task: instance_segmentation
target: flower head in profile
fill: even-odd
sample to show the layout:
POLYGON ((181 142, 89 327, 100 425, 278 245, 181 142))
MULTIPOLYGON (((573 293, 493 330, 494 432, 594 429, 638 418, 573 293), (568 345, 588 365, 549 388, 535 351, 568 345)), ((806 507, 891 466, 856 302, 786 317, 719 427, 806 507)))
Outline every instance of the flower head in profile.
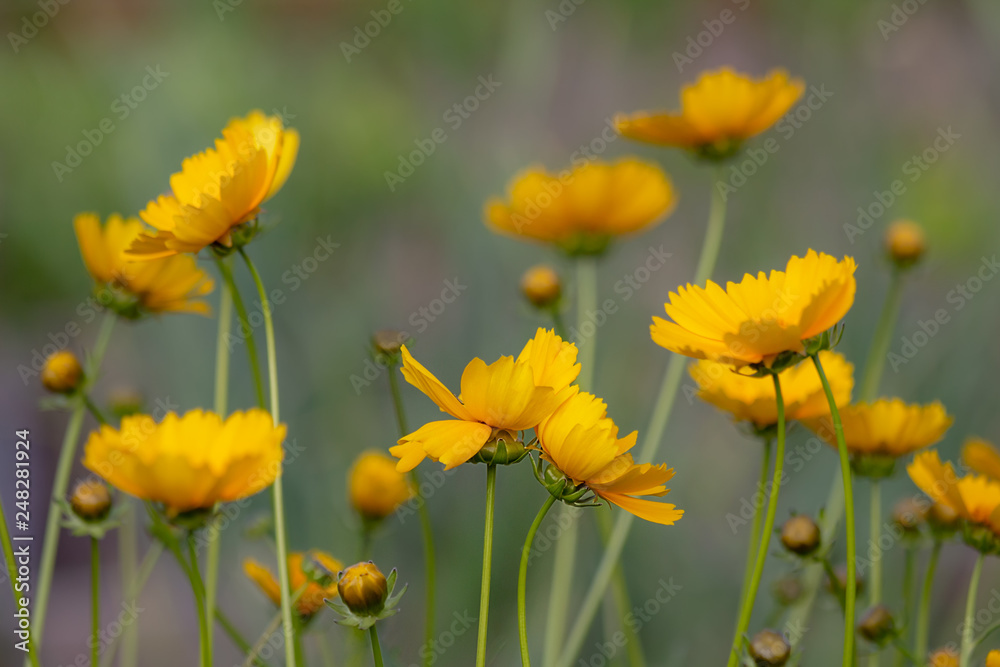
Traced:
POLYGON ((662 497, 670 491, 665 486, 675 473, 664 465, 636 464, 629 452, 635 445, 638 434, 634 432, 623 438, 618 438, 618 428, 607 415, 605 403, 591 394, 582 392, 573 395, 537 427, 538 443, 542 459, 551 464, 539 477, 556 498, 573 503, 585 500, 588 493, 615 505, 645 520, 670 526, 684 515, 676 506, 637 497, 642 496, 662 497))
POLYGON ((654 342, 667 349, 686 356, 717 361, 740 367, 748 365, 771 366, 779 356, 806 352, 806 342, 828 331, 844 317, 853 303, 856 288, 854 259, 847 257, 840 261, 829 255, 809 250, 804 257, 793 256, 788 262, 785 271, 771 271, 769 276, 761 272, 756 277, 746 274, 740 283, 728 282, 725 290, 710 280, 704 288, 688 284, 671 293, 664 309, 670 320, 654 317, 651 332, 654 342))
MULTIPOLYGON (((701 360, 691 365, 689 373, 699 386, 698 397, 730 414, 736 422, 747 422, 757 429, 764 430, 778 423, 777 407, 774 383, 770 378, 743 375, 729 365, 709 360, 701 360)), ((798 364, 779 373, 787 420, 803 420, 817 418, 829 414, 829 406, 818 374, 813 364, 798 364)), ((819 356, 838 406, 849 403, 853 388, 853 365, 837 352, 823 350, 819 356)))
POLYGON ((681 92, 681 109, 674 112, 641 112, 630 115, 619 114, 615 119, 616 128, 623 136, 643 142, 686 149, 706 158, 723 159, 735 153, 745 140, 767 130, 779 120, 801 96, 805 86, 801 79, 791 78, 784 70, 775 70, 762 79, 756 80, 727 68, 703 73, 695 83, 684 86, 681 92))
MULTIPOLYGON (((288 566, 291 590, 296 591, 303 588, 296 605, 296 611, 302 620, 308 620, 324 607, 324 598, 335 598, 338 594, 335 576, 343 567, 342 562, 327 553, 315 549, 305 553, 293 552, 288 555, 288 566)), ((244 573, 251 579, 277 608, 281 606, 281 592, 279 582, 267 567, 252 559, 246 559, 243 564, 244 573)))
POLYGON ((658 166, 632 158, 625 158, 613 163, 592 161, 554 175, 536 166, 523 172, 510 183, 508 199, 492 198, 485 205, 485 215, 488 225, 495 230, 512 236, 555 244, 570 254, 597 254, 604 251, 614 237, 643 230, 664 219, 676 205, 676 196, 670 179, 658 166))
POLYGON ((284 425, 274 426, 271 415, 260 409, 236 412, 224 419, 214 412, 193 409, 182 416, 169 412, 159 424, 148 414, 123 417, 119 430, 106 425, 91 433, 85 445, 84 466, 118 489, 139 498, 162 504, 169 517, 195 510, 209 510, 218 503, 235 501, 255 494, 270 486, 280 473, 286 429, 284 425))
POLYGON ((971 546, 984 553, 1000 553, 1000 486, 999 482, 983 475, 967 475, 960 478, 951 463, 942 463, 936 450, 918 453, 907 469, 910 477, 917 486, 933 500, 951 510, 965 522, 964 539, 971 546))
POLYGON ((379 450, 369 450, 361 454, 355 461, 348 473, 348 494, 352 507, 367 521, 379 521, 390 515, 401 505, 414 496, 414 488, 404 474, 396 470, 396 461, 379 450))
POLYGON ((189 256, 166 257, 146 262, 130 261, 124 254, 131 244, 143 234, 144 226, 137 218, 124 219, 116 214, 109 216, 104 227, 95 213, 81 213, 74 218, 74 226, 82 257, 88 271, 96 283, 95 287, 101 294, 105 289, 112 298, 110 306, 123 316, 135 317, 142 313, 185 312, 209 314, 209 305, 199 298, 212 291, 213 280, 198 267, 194 258, 189 256))
POLYGON ((287 180, 295 161, 299 144, 299 134, 293 129, 285 129, 279 116, 268 116, 256 109, 245 117, 231 119, 214 147, 184 160, 181 169, 170 177, 171 193, 150 202, 140 215, 144 221, 156 229, 154 234, 144 234, 134 241, 127 252, 133 259, 150 259, 188 252, 195 253, 212 244, 227 247, 234 245, 234 229, 256 218, 263 203, 275 195, 287 180))
POLYGON ((977 473, 991 478, 1000 481, 1000 453, 990 442, 978 437, 970 437, 965 442, 962 449, 962 460, 965 465, 977 473))
POLYGON ((402 348, 404 378, 435 402, 442 411, 450 415, 452 419, 431 422, 400 439, 389 451, 399 459, 397 470, 404 472, 411 470, 427 457, 445 464, 447 470, 473 459, 487 444, 502 440, 506 447, 519 448, 521 458, 524 451, 517 434, 521 431, 533 428, 554 411, 576 388, 570 388, 580 371, 576 345, 564 341, 551 330, 538 329, 534 338, 529 340, 517 358, 506 356, 489 365, 477 357, 467 365, 461 378, 461 395, 457 397, 431 373, 414 359, 406 347, 402 348))
MULTIPOLYGON (((897 398, 881 399, 871 403, 861 402, 841 407, 839 411, 842 423, 845 444, 852 457, 852 462, 858 474, 877 477, 891 474, 896 459, 932 445, 940 440, 954 421, 940 402, 924 405, 908 404, 897 398)), ((830 415, 815 419, 807 424, 833 447, 837 447, 834 429, 830 415)))

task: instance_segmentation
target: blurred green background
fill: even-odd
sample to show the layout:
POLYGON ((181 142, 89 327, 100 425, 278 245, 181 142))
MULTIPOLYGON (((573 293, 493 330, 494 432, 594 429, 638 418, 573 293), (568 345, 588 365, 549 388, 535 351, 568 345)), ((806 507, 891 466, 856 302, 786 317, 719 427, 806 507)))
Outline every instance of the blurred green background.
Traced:
MULTIPOLYGON (((675 107, 680 86, 705 69, 728 65, 758 75, 780 66, 833 94, 795 128, 771 132, 781 146, 730 199, 730 216, 715 278, 735 281, 745 272, 777 268, 809 247, 857 258, 859 288, 841 349, 861 368, 888 283, 881 236, 890 220, 908 216, 927 226, 930 251, 907 285, 893 352, 941 307, 952 317, 898 372, 887 369, 881 390, 915 402, 941 398, 957 420, 940 449, 952 459, 968 433, 1000 440, 995 379, 1000 368, 1000 280, 989 282, 960 308, 948 296, 998 250, 996 175, 1000 169, 1000 6, 989 0, 926 1, 795 0, 455 2, 402 0, 402 10, 356 51, 345 48, 388 2, 78 0, 52 5, 41 29, 25 28, 46 3, 4 0, 0 19, 0 252, 3 457, 11 457, 14 429, 30 428, 35 446, 36 530, 67 416, 37 409, 42 389, 17 371, 71 321, 83 327, 69 348, 80 352, 92 343, 98 325, 82 321, 76 310, 91 289, 69 224, 77 211, 134 214, 165 188, 183 158, 209 146, 229 117, 257 108, 282 115, 303 137, 293 176, 263 216, 269 231, 249 248, 267 283, 288 295, 276 312, 283 420, 303 453, 285 472, 292 549, 323 548, 350 563, 358 551, 357 527, 345 500, 345 471, 361 449, 390 446, 396 436, 385 375, 356 390, 351 377, 364 375, 370 332, 391 326, 412 333, 414 354, 452 388, 469 359, 516 353, 542 320, 518 299, 518 277, 533 263, 552 260, 569 279, 570 267, 546 248, 495 236, 481 222, 482 203, 532 162, 559 169, 600 135, 614 112, 675 107), (389 189, 385 174, 440 126, 448 137, 405 181, 389 189), (843 229, 899 178, 907 188, 864 234, 850 239, 843 229), (53 167, 107 117, 114 127, 72 171, 57 175, 53 167), (445 113, 490 76, 499 86, 459 123, 445 113), (326 238, 340 247, 299 284, 288 278, 318 244, 326 238), (960 135, 924 172, 907 166, 947 128, 960 135), (149 67, 167 74, 125 113, 120 97, 142 83, 149 67), (438 316, 419 322, 450 279, 466 287, 438 316), (726 9, 735 18, 719 32, 717 20, 726 9)), ((670 577, 682 589, 640 631, 650 665, 720 664, 734 623, 747 531, 732 532, 727 519, 754 490, 760 446, 687 392, 679 397, 660 455, 678 470, 668 499, 688 512, 674 528, 637 523, 624 558, 633 600, 640 605, 670 577)), ((644 429, 669 353, 650 342, 647 326, 671 290, 692 277, 707 210, 711 174, 681 153, 617 140, 598 149, 603 159, 636 153, 664 165, 680 193, 679 207, 663 225, 616 245, 600 265, 600 294, 620 307, 599 330, 596 390, 624 430, 644 429), (651 246, 673 255, 627 302, 614 286, 644 262, 651 246)), ((126 386, 184 410, 211 404, 215 322, 184 314, 116 328, 96 398, 126 386)), ((478 607, 484 468, 464 465, 428 500, 439 548, 439 627, 478 607)), ((517 664, 514 586, 520 542, 545 494, 525 465, 500 471, 489 664, 517 664)), ((197 632, 191 597, 177 565, 163 558, 140 601, 140 665, 194 664, 197 632)), ((401 612, 381 633, 391 664, 416 665, 423 631, 423 563, 418 521, 389 519, 375 541, 375 560, 410 584, 401 612)), ((64 536, 42 661, 66 666, 85 650, 89 619, 87 544, 64 536)), ((267 542, 242 540, 239 529, 269 509, 262 494, 224 539, 221 604, 249 637, 258 635, 274 611, 241 573, 243 557, 275 562, 267 542)), ((946 547, 934 605, 932 644, 954 643, 972 552, 946 547)), ((824 448, 790 476, 778 514, 819 511, 837 467, 835 452, 824 448)), ((806 643, 806 665, 839 665, 841 623, 832 598, 822 599, 806 643)), ((549 551, 530 569, 529 632, 539 650, 552 561, 549 551)), ((586 520, 575 590, 581 597, 600 554, 592 520, 586 520)), ((113 540, 107 540, 104 604, 109 622, 120 607, 113 540)), ((234 351, 233 408, 253 405, 243 350, 234 351)), ((455 640, 435 664, 469 665, 474 654, 474 628, 455 640)), ((429 400, 407 385, 404 398, 414 425, 439 414, 429 400)), ((3 594, 0 664, 15 665, 9 597, 3 594)), ((310 629, 350 648, 351 633, 324 614, 310 629)), ((886 554, 890 596, 899 586, 903 548, 886 554)), ((216 665, 240 664, 238 652, 219 634, 216 665)), ((775 607, 765 590, 750 627, 762 628, 775 607)), ((887 504, 915 489, 899 475, 888 485, 887 504)), ((981 595, 987 600, 1000 575, 988 562, 981 595)), ((767 584, 791 566, 774 557, 765 572, 767 584)), ((582 656, 589 660, 601 635, 600 618, 582 656)), ((859 519, 859 543, 866 544, 867 520, 859 519)), ((806 441, 798 430, 789 447, 806 441)))

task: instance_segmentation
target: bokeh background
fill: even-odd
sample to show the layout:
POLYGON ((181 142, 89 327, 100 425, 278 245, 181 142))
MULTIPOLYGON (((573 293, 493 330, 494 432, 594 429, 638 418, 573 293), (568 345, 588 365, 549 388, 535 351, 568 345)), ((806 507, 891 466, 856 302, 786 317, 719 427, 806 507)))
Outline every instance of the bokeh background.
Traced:
MULTIPOLYGON (((482 203, 529 163, 562 169, 584 145, 605 159, 634 153, 663 164, 675 181, 681 204, 663 225, 616 245, 601 262, 599 294, 619 307, 599 330, 596 390, 625 431, 644 428, 669 354, 650 341, 646 327, 672 289, 692 276, 709 202, 710 170, 680 153, 600 137, 614 112, 675 107, 679 87, 705 69, 728 65, 756 75, 779 65, 831 94, 798 123, 772 132, 780 147, 732 196, 717 280, 782 266, 790 255, 812 248, 857 258, 859 288, 841 349, 861 368, 889 280, 881 236, 891 219, 911 216, 929 231, 929 255, 908 281, 893 353, 941 308, 951 317, 908 362, 885 372, 882 392, 917 402, 940 398, 957 419, 940 450, 953 459, 966 434, 1000 439, 995 379, 1000 369, 1000 279, 985 282, 972 299, 954 297, 998 247, 996 176, 1000 167, 1000 6, 989 0, 926 1, 795 0, 435 2, 412 0, 356 52, 344 48, 387 2, 75 0, 62 5, 34 32, 24 27, 45 3, 5 0, 0 11, 0 344, 0 471, 11 471, 14 429, 29 428, 33 438, 36 531, 67 415, 38 409, 42 388, 17 370, 72 321, 83 329, 68 345, 80 353, 98 332, 76 312, 90 290, 70 224, 78 211, 136 213, 163 189, 183 158, 210 145, 228 118, 255 108, 282 115, 303 137, 292 178, 266 211, 267 233, 250 247, 267 283, 288 295, 276 312, 283 417, 303 454, 286 469, 291 548, 321 547, 350 562, 358 551, 357 527, 345 500, 345 471, 360 450, 391 445, 396 436, 385 375, 363 386, 370 332, 391 326, 411 333, 417 356, 452 387, 470 358, 515 353, 542 319, 519 300, 517 279, 534 262, 553 261, 569 280, 571 267, 545 248, 496 236, 482 224, 482 203), (406 179, 390 188, 385 175, 438 127, 448 136, 406 179), (115 127, 70 173, 56 174, 53 165, 107 117, 115 127), (672 256, 628 301, 614 286, 644 263, 652 246, 672 256), (906 189, 859 237, 844 232, 898 178, 906 189), (458 126, 445 112, 475 92, 480 76, 498 84, 458 126), (297 284, 291 277, 321 239, 340 247, 297 284), (925 170, 913 171, 913 162, 948 128, 959 136, 925 170), (167 74, 124 114, 120 97, 142 83, 149 66, 167 74), (458 298, 430 318, 421 315, 447 287, 447 280, 462 285, 458 298), (720 32, 715 22, 726 9, 736 18, 720 32)), ((719 664, 734 622, 747 533, 726 520, 754 490, 760 446, 687 392, 679 397, 660 453, 677 471, 669 499, 688 512, 674 528, 637 523, 623 559, 633 599, 639 605, 670 577, 682 589, 642 628, 641 639, 651 665, 719 664)), ((95 398, 126 387, 185 410, 211 404, 215 322, 199 316, 172 316, 116 328, 95 398)), ((428 499, 439 548, 439 625, 478 607, 484 468, 464 465, 428 499)), ((493 665, 517 664, 514 587, 519 546, 544 494, 524 465, 500 471, 490 657, 493 665)), ((174 563, 162 559, 140 602, 140 665, 194 664, 196 621, 185 581, 174 563)), ((423 563, 418 521, 390 519, 375 540, 375 561, 411 584, 401 611, 381 632, 391 664, 416 664, 423 631, 423 563)), ((86 541, 63 537, 42 661, 66 666, 84 652, 89 622, 86 541)), ((245 634, 256 637, 274 611, 242 574, 240 562, 249 555, 274 565, 268 542, 243 538, 241 529, 269 511, 264 493, 239 518, 224 540, 221 603, 245 634)), ((958 545, 946 548, 934 605, 932 645, 954 642, 972 553, 958 545)), ((834 450, 822 449, 790 476, 778 514, 819 511, 837 466, 834 450)), ((806 644, 806 665, 839 665, 840 617, 831 598, 822 599, 806 644)), ((540 640, 552 560, 549 552, 529 572, 531 635, 540 640)), ((592 520, 584 525, 575 591, 581 596, 600 552, 592 520)), ((105 622, 120 608, 113 538, 105 546, 105 622)), ((242 349, 233 355, 233 408, 254 403, 242 349)), ((437 665, 470 665, 475 644, 473 627, 440 656, 437 665)), ((2 593, 0 664, 15 665, 9 595, 2 593)), ((434 418, 437 408, 409 386, 403 388, 412 423, 434 418)), ((341 648, 355 640, 326 614, 311 627, 341 648)), ((903 548, 888 551, 886 575, 891 596, 899 585, 903 548)), ((240 656, 220 632, 216 665, 239 664, 240 656)), ((889 483, 886 503, 915 491, 903 475, 889 483)), ((776 606, 763 594, 751 627, 761 628, 776 606)), ((1000 573, 988 562, 981 596, 988 601, 1000 573)), ((765 574, 768 583, 790 567, 773 557, 765 574)), ((583 657, 601 640, 599 619, 583 657)), ((0 481, 10 503, 10 478, 0 481)))

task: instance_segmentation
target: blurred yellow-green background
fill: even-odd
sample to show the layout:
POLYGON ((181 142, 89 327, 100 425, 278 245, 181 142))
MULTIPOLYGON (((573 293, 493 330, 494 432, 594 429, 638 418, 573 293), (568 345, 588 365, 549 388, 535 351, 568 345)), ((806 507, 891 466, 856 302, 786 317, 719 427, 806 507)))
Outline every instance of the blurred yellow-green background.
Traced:
MULTIPOLYGON (((386 378, 367 367, 369 335, 380 327, 406 330, 418 357, 452 388, 469 359, 515 353, 543 319, 520 300, 516 283, 527 266, 551 260, 569 280, 571 266, 545 248, 494 235, 482 223, 482 203, 530 163, 560 170, 587 149, 604 160, 633 153, 663 164, 680 192, 679 206, 661 226, 617 244, 600 264, 599 296, 617 307, 599 330, 595 389, 625 432, 644 429, 669 353, 650 342, 647 326, 671 290, 690 279, 700 246, 711 186, 710 169, 679 152, 633 144, 605 129, 614 112, 676 106, 679 87, 703 70, 726 65, 757 75, 783 66, 811 86, 792 118, 770 132, 780 149, 757 164, 743 154, 724 175, 735 184, 716 280, 779 267, 808 248, 857 258, 858 292, 841 349, 861 368, 889 281, 881 235, 893 218, 912 217, 928 229, 929 256, 910 276, 891 350, 897 355, 939 308, 950 318, 884 376, 882 392, 914 401, 942 400, 957 419, 940 450, 952 459, 969 433, 1000 440, 996 379, 1000 366, 1000 279, 982 281, 976 293, 957 291, 978 275, 993 278, 999 241, 996 175, 1000 167, 1000 6, 989 0, 844 0, 582 1, 441 2, 405 0, 387 21, 386 2, 323 2, 319 0, 4 0, 0 15, 0 364, 3 368, 0 488, 9 503, 14 430, 31 429, 38 531, 66 415, 37 408, 43 392, 31 371, 34 355, 76 323, 68 348, 81 353, 99 328, 85 304, 91 288, 70 225, 77 211, 135 214, 160 193, 183 158, 209 146, 229 118, 256 108, 279 114, 303 136, 296 168, 263 217, 268 231, 249 248, 267 283, 287 296, 276 312, 283 420, 301 453, 285 470, 292 549, 320 547, 349 562, 358 552, 357 526, 345 499, 346 468, 363 448, 391 446, 396 436, 386 378), (447 138, 401 181, 386 177, 439 127, 447 138), (668 262, 631 294, 620 288, 655 248, 671 254, 668 262), (317 248, 333 244, 328 260, 312 261, 317 248), (859 207, 874 216, 857 235, 859 207), (438 300, 447 289, 458 295, 441 309, 438 300), (898 179, 903 194, 886 196, 898 179)), ((660 453, 677 472, 669 499, 687 512, 673 528, 636 524, 623 559, 634 603, 641 604, 671 577, 680 589, 640 630, 649 665, 719 664, 735 620, 747 532, 729 527, 757 480, 758 445, 711 408, 693 400, 687 379, 660 453)), ((153 407, 207 408, 212 400, 215 324, 210 318, 179 314, 116 328, 95 398, 102 402, 118 388, 138 388, 153 407)), ((439 628, 478 608, 484 468, 466 465, 437 485, 428 501, 439 546, 439 628)), ((521 541, 545 494, 524 464, 500 471, 489 664, 507 666, 518 662, 514 585, 521 541)), ((162 559, 138 605, 142 667, 194 664, 197 632, 190 593, 175 563, 162 559)), ((423 632, 423 561, 418 521, 404 516, 390 519, 375 540, 375 559, 411 585, 400 611, 381 631, 390 664, 416 665, 423 632)), ((90 632, 86 541, 63 536, 42 659, 45 665, 74 665, 90 632)), ((274 611, 241 573, 243 557, 275 562, 268 542, 241 537, 242 529, 270 509, 263 493, 225 534, 220 602, 244 633, 256 637, 274 611)), ((954 642, 972 552, 946 547, 932 619, 932 645, 954 642)), ((791 471, 778 514, 819 511, 837 466, 834 450, 822 449, 791 471)), ((826 597, 808 630, 805 665, 838 665, 841 625, 834 601, 826 597)), ((534 646, 540 642, 552 563, 551 551, 530 569, 529 615, 534 646)), ((593 522, 585 521, 575 591, 581 596, 601 552, 593 522)), ((121 610, 113 538, 105 546, 105 625, 121 610)), ((0 592, 0 664, 16 665, 9 595, 0 592)), ((475 652, 474 627, 441 652, 436 665, 469 665, 475 652)), ((254 404, 243 350, 234 350, 233 408, 254 404)), ((412 423, 436 418, 436 407, 408 385, 403 392, 412 423)), ((354 638, 324 613, 310 629, 349 649, 354 638)), ((889 594, 898 591, 903 548, 885 554, 889 594)), ((240 653, 219 633, 216 665, 240 664, 240 653)), ((905 475, 888 483, 887 503, 915 491, 905 475)), ((761 628, 776 607, 764 593, 751 628, 761 628)), ((987 601, 1000 576, 988 562, 981 596, 987 601)), ((589 660, 602 638, 600 617, 581 657, 589 660)), ((765 586, 791 565, 773 557, 765 574, 765 586)), ((859 520, 859 543, 865 548, 868 521, 859 520)), ((791 449, 807 439, 796 430, 791 449)))

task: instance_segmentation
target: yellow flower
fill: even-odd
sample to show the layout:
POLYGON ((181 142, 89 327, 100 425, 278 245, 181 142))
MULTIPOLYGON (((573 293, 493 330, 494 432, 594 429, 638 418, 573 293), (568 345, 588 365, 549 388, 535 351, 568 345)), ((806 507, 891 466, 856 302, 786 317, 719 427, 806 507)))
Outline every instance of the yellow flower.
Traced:
POLYGON ((996 480, 1000 480, 1000 454, 992 444, 978 437, 971 437, 966 440, 962 450, 962 459, 964 464, 976 472, 996 480))
MULTIPOLYGON (((290 581, 290 589, 294 592, 305 586, 297 602, 296 609, 301 618, 308 619, 324 607, 324 598, 334 598, 339 594, 335 580, 337 574, 343 567, 342 562, 327 553, 317 550, 312 550, 306 553, 294 552, 288 555, 288 566, 290 581), (309 573, 302 567, 307 563, 307 559, 317 562, 323 569, 327 570, 330 583, 324 587, 310 578, 309 573)), ((244 572, 278 608, 281 603, 281 592, 279 582, 267 568, 253 559, 246 559, 243 564, 244 572)))
POLYGON ((673 505, 642 499, 635 496, 664 496, 669 490, 663 485, 674 476, 674 471, 665 465, 635 464, 629 450, 636 444, 637 432, 633 432, 624 438, 618 439, 618 428, 606 414, 606 404, 592 394, 580 392, 575 394, 560 406, 537 427, 538 444, 542 451, 542 458, 548 461, 578 488, 585 486, 597 496, 641 518, 660 524, 671 525, 684 514, 673 505))
MULTIPOLYGON (((690 374, 699 386, 698 396, 703 400, 731 414, 735 420, 749 422, 758 428, 766 428, 778 423, 774 383, 770 377, 757 377, 741 374, 730 365, 701 359, 690 367, 690 374)), ((779 375, 787 420, 804 420, 829 415, 829 406, 817 372, 812 364, 799 364, 782 371, 779 375)), ((824 350, 819 355, 838 406, 849 403, 853 388, 853 366, 840 353, 824 350)))
POLYGON ((665 218, 674 209, 676 198, 671 181, 658 166, 632 158, 624 158, 615 163, 589 162, 557 174, 551 174, 538 167, 531 168, 518 175, 509 185, 509 200, 493 198, 486 203, 485 214, 488 225, 497 231, 518 237, 553 243, 573 254, 592 254, 602 252, 613 237, 642 230, 665 218))
POLYGON ((128 261, 123 252, 143 233, 144 227, 137 218, 124 219, 118 214, 111 215, 103 229, 97 214, 83 213, 75 217, 74 226, 83 259, 88 271, 100 287, 108 289, 126 300, 122 305, 131 309, 137 308, 150 312, 187 312, 207 314, 211 311, 205 302, 196 299, 211 292, 214 283, 204 271, 198 268, 194 257, 169 257, 147 262, 128 261))
POLYGON ((986 660, 986 667, 1000 667, 1000 650, 991 650, 988 654, 986 660))
MULTIPOLYGON (((861 402, 839 408, 846 447, 853 455, 859 455, 897 458, 932 445, 940 440, 954 421, 939 401, 925 405, 907 404, 898 398, 881 399, 871 403, 861 402)), ((811 422, 810 426, 833 446, 837 446, 831 419, 828 415, 811 422)))
POLYGON ((900 219, 892 223, 886 233, 885 242, 890 258, 899 266, 904 268, 919 261, 926 249, 926 238, 923 228, 913 221, 900 219))
POLYGON ((539 308, 548 308, 557 304, 560 298, 562 290, 559 277, 555 270, 549 265, 537 265, 527 270, 523 275, 521 281, 521 290, 525 297, 530 303, 539 308))
POLYGON ((414 489, 404 475, 396 470, 396 461, 377 450, 370 450, 361 454, 355 461, 348 474, 349 498, 354 509, 366 520, 375 521, 383 519, 391 514, 414 495, 414 489))
POLYGON ((79 387, 84 376, 83 370, 76 356, 68 350, 60 350, 46 358, 41 371, 41 382, 48 391, 56 393, 70 393, 79 387))
POLYGON ((84 465, 119 490, 145 500, 162 503, 170 515, 198 509, 210 509, 217 503, 234 501, 255 494, 271 485, 280 473, 286 427, 273 425, 271 416, 263 410, 253 409, 246 412, 235 412, 224 420, 216 413, 193 410, 180 417, 171 411, 159 424, 146 414, 122 418, 120 430, 105 425, 91 434, 85 446, 84 465))
POLYGON ((696 83, 687 85, 681 91, 681 109, 676 112, 640 112, 630 116, 620 114, 615 119, 616 128, 623 136, 644 142, 687 149, 705 157, 718 158, 726 157, 737 151, 742 142, 770 128, 787 112, 803 93, 805 84, 799 78, 792 79, 784 70, 774 70, 765 78, 756 80, 727 68, 716 71, 703 72, 696 83))
POLYGON ((789 260, 785 271, 772 271, 769 277, 762 272, 756 277, 747 274, 740 283, 728 283, 725 290, 710 280, 705 288, 689 285, 671 293, 664 309, 673 322, 654 316, 650 331, 654 342, 671 351, 694 358, 714 360, 738 366, 762 363, 769 366, 782 352, 804 352, 803 342, 832 328, 843 318, 852 305, 856 288, 854 259, 847 257, 838 262, 834 257, 809 250, 804 258, 794 256, 789 260))
POLYGON ((907 468, 909 475, 915 484, 933 500, 952 510, 961 518, 974 525, 982 528, 1000 538, 1000 492, 1000 483, 983 475, 970 475, 959 478, 951 463, 942 463, 937 451, 932 450, 918 454, 907 468))
POLYGON ((457 398, 432 374, 412 357, 405 345, 402 349, 402 372, 406 380, 421 391, 454 419, 431 422, 401 439, 389 452, 399 459, 396 469, 403 473, 413 469, 426 457, 445 464, 447 470, 469 461, 498 432, 517 432, 535 427, 568 397, 570 385, 579 374, 580 365, 576 363, 577 349, 575 345, 564 341, 551 330, 538 329, 534 338, 527 343, 518 357, 504 356, 490 365, 476 357, 465 368, 461 381, 461 395, 457 398))
POLYGON ((181 171, 172 175, 170 180, 171 194, 158 197, 141 212, 142 219, 157 230, 155 234, 144 234, 131 245, 128 253, 136 259, 149 259, 187 252, 195 253, 214 243, 232 246, 232 229, 257 217, 261 204, 276 194, 287 180, 295 161, 299 144, 299 134, 293 129, 285 129, 279 116, 265 116, 261 111, 253 111, 244 118, 232 118, 214 147, 184 160, 181 171))

